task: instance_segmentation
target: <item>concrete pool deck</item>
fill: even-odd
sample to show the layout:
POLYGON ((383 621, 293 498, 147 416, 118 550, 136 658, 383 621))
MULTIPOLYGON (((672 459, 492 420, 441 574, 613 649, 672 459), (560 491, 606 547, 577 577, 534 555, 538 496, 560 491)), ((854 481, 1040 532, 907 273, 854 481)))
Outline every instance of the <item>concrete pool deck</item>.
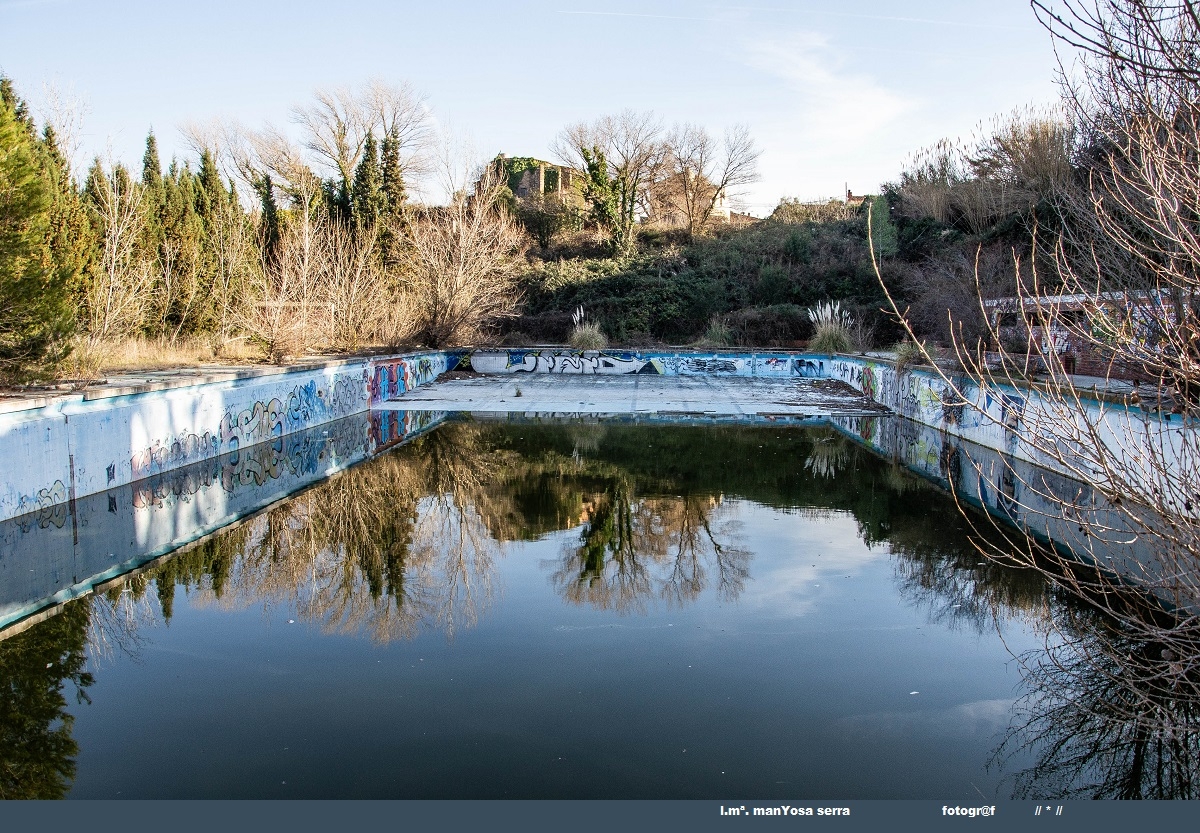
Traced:
POLYGON ((448 374, 455 377, 413 390, 401 396, 374 406, 375 410, 469 411, 486 413, 623 414, 707 414, 717 415, 812 416, 853 415, 888 413, 887 409, 842 382, 822 379, 773 379, 701 376, 531 374, 471 375, 448 374))

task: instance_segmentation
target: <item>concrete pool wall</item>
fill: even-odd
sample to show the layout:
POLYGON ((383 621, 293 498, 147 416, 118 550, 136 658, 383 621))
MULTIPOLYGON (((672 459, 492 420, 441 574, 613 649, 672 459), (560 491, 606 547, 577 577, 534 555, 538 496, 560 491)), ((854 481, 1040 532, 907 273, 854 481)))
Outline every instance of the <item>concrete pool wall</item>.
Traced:
POLYGON ((84 497, 368 410, 370 406, 430 382, 459 363, 465 351, 435 351, 358 359, 290 369, 254 371, 217 381, 184 384, 156 390, 117 388, 60 396, 19 409, 10 405, 0 416, 0 520, 48 510, 84 497))
MULTIPOLYGON (((575 351, 561 348, 434 351, 368 358, 296 368, 253 372, 249 377, 180 385, 161 390, 110 391, 62 396, 27 408, 0 412, 0 520, 48 510, 80 498, 367 410, 462 366, 486 374, 525 373, 732 377, 781 380, 838 379, 904 417, 992 450, 1043 466, 1062 469, 1020 438, 1028 431, 1063 437, 1058 450, 1090 475, 1086 454, 1071 445, 1070 416, 1056 411, 1036 390, 1000 385, 981 386, 963 378, 949 383, 935 372, 913 368, 898 372, 890 362, 864 357, 836 356, 779 351, 723 352, 640 350, 575 351)), ((1100 426, 1100 438, 1114 447, 1149 444, 1169 464, 1191 448, 1193 432, 1177 416, 1150 414, 1093 399, 1083 399, 1087 420, 1100 426)))
MULTIPOLYGON (((606 351, 598 353, 543 349, 424 352, 364 359, 259 374, 246 378, 95 397, 74 395, 22 410, 0 413, 0 450, 5 490, 0 495, 0 525, 0 628, 95 589, 109 579, 222 528, 331 475, 432 428, 460 406, 430 407, 420 396, 391 401, 451 370, 469 367, 484 373, 652 374, 656 376, 700 376, 775 379, 840 380, 907 419, 869 415, 754 413, 727 414, 668 411, 630 416, 652 422, 832 423, 850 436, 931 479, 955 486, 967 500, 1041 536, 1072 545, 1074 528, 1053 521, 1053 506, 1040 507, 1034 476, 1018 469, 1038 462, 1037 456, 1016 440, 1018 427, 1038 406, 1037 393, 1027 390, 975 391, 981 415, 958 394, 972 395, 969 385, 951 386, 935 373, 916 369, 898 373, 889 363, 865 358, 776 352, 710 353, 679 351, 606 351), (1020 460, 1016 477, 1008 461, 1020 460)), ((1145 576, 1155 554, 1092 540, 1083 549, 1117 574, 1145 576)), ((1163 433, 1184 434, 1181 422, 1112 408, 1110 412, 1163 433)), ((1155 588, 1161 598, 1180 607, 1192 606, 1155 588)))
POLYGON ((842 381, 901 416, 1006 455, 1078 477, 1097 478, 1103 475, 1086 449, 1080 448, 1077 439, 1087 437, 1105 444, 1113 455, 1145 453, 1145 471, 1125 474, 1142 477, 1147 488, 1154 483, 1157 467, 1171 468, 1184 456, 1198 452, 1194 430, 1178 415, 1148 412, 1081 393, 1077 404, 1065 398, 1046 397, 1037 389, 989 382, 982 385, 960 373, 943 376, 936 371, 917 368, 897 370, 892 362, 868 357, 779 352, 620 351, 572 351, 559 348, 476 350, 471 355, 472 368, 483 373, 625 374, 676 376, 698 375, 786 379, 829 379, 842 381), (1028 442, 1025 436, 1038 436, 1040 446, 1054 447, 1062 463, 1028 442))

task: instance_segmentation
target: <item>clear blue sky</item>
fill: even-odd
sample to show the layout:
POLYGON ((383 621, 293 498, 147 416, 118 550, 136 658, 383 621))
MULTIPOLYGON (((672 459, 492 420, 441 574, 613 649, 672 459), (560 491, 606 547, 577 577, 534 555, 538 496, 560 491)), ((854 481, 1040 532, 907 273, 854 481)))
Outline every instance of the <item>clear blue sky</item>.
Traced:
POLYGON ((288 123, 288 110, 318 87, 351 84, 374 76, 407 80, 425 93, 436 118, 469 135, 481 154, 549 156, 548 145, 563 125, 627 108, 656 110, 666 122, 693 121, 719 132, 728 124, 746 122, 762 148, 761 180, 746 197, 753 213, 766 214, 781 196, 810 198, 838 195, 846 181, 855 193, 870 192, 897 175, 907 154, 944 136, 969 138, 983 120, 1016 107, 1057 101, 1052 45, 1024 0, 926 0, 844 3, 821 0, 743 0, 720 4, 671 0, 527 0, 520 2, 384 2, 376 0, 169 3, 66 0, 0 0, 0 68, 36 108, 44 105, 46 84, 87 101, 81 157, 111 151, 117 158, 138 164, 147 130, 154 127, 165 157, 189 152, 178 127, 185 122, 232 116, 252 126, 288 123))

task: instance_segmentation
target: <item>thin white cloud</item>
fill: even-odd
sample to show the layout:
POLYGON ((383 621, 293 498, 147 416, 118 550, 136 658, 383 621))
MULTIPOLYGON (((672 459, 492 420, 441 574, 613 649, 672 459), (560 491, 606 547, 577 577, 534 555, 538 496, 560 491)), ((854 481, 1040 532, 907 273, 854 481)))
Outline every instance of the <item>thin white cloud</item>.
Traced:
POLYGON ((791 104, 802 118, 804 137, 830 149, 845 148, 848 143, 864 143, 869 140, 869 131, 884 127, 912 109, 915 104, 909 97, 887 88, 868 75, 854 69, 844 70, 842 59, 823 36, 811 33, 796 33, 786 37, 746 39, 742 46, 746 60, 751 66, 786 83, 795 95, 791 104))
POLYGON ((876 188, 877 182, 863 181, 862 171, 878 167, 880 138, 920 107, 918 101, 885 85, 832 47, 826 38, 813 32, 797 32, 767 37, 759 33, 741 39, 739 53, 746 65, 768 77, 764 83, 784 90, 768 124, 757 127, 766 152, 762 161, 764 182, 789 183, 790 195, 810 198, 839 196, 843 180, 859 191, 876 188))

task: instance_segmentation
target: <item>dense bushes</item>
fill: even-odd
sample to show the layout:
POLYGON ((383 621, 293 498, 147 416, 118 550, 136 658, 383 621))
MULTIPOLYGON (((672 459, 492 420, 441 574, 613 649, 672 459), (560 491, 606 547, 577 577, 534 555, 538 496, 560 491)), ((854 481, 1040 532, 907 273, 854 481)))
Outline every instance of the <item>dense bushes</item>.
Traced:
POLYGON ((812 331, 805 310, 823 300, 838 299, 882 336, 895 340, 891 323, 881 309, 886 301, 870 263, 865 215, 859 214, 843 220, 795 223, 772 219, 744 227, 723 229, 716 235, 679 247, 669 235, 648 235, 637 250, 626 257, 535 260, 522 282, 526 303, 523 315, 509 323, 507 332, 526 334, 536 341, 563 342, 570 328, 570 312, 580 306, 619 344, 687 343, 702 337, 715 315, 729 328, 737 345, 788 346, 808 338, 812 331))

